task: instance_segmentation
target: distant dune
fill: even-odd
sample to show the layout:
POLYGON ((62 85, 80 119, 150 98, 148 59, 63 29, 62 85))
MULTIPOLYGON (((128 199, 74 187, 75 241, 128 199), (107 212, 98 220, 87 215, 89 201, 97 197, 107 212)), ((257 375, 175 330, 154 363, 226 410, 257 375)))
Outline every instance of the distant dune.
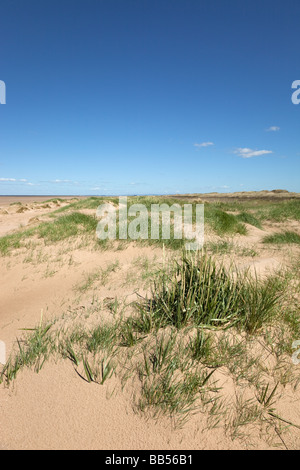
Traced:
POLYGON ((228 193, 221 193, 215 192, 207 193, 179 194, 173 194, 166 197, 182 198, 192 200, 200 199, 204 201, 216 202, 229 200, 232 201, 234 200, 242 202, 244 200, 255 199, 271 201, 274 200, 283 200, 300 199, 300 193, 290 192, 286 190, 280 189, 275 189, 271 191, 265 190, 257 191, 253 191, 245 192, 247 191, 228 193))

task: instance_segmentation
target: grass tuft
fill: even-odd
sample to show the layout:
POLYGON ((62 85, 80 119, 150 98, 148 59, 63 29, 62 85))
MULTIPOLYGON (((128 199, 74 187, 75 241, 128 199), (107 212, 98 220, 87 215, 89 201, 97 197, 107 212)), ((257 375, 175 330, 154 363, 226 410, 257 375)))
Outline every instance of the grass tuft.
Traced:
POLYGON ((139 314, 136 324, 142 329, 144 324, 149 331, 150 325, 158 325, 162 327, 169 325, 174 326, 179 329, 191 325, 198 327, 217 328, 225 328, 238 324, 251 333, 258 331, 265 322, 270 322, 277 312, 276 307, 282 294, 280 284, 274 279, 261 280, 256 277, 253 279, 250 275, 238 273, 234 276, 221 265, 217 266, 216 262, 210 257, 206 255, 196 258, 189 257, 184 255, 181 263, 176 262, 174 271, 169 275, 163 275, 158 283, 154 283, 151 300, 146 300, 138 306, 139 314))
POLYGON ((266 236, 263 240, 264 243, 279 244, 300 244, 300 236, 298 233, 290 231, 285 231, 287 232, 279 233, 275 234, 266 236))
POLYGON ((260 229, 262 229, 262 227, 261 223, 255 216, 248 212, 242 211, 244 212, 242 212, 236 216, 236 218, 238 221, 252 225, 260 229))

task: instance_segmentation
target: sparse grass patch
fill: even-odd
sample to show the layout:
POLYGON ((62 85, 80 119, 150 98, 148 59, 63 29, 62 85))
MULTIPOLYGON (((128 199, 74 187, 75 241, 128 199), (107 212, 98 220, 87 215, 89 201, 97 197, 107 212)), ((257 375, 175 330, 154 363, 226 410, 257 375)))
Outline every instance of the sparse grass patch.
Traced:
POLYGON ((93 286, 96 282, 100 282, 101 285, 106 285, 107 282, 111 273, 116 272, 116 271, 119 267, 119 262, 117 259, 117 261, 109 264, 105 269, 101 268, 98 270, 92 273, 87 274, 85 277, 85 282, 75 287, 76 290, 82 293, 87 291, 93 287, 93 286))
MULTIPOLYGON (((36 227, 5 236, 0 238, 0 253, 3 257, 7 255, 14 249, 18 249, 24 247, 24 242, 34 236, 44 240, 46 244, 50 244, 65 240, 65 239, 82 235, 93 235, 96 240, 96 235, 97 220, 92 216, 75 212, 58 218, 52 222, 44 222, 36 227)), ((98 240, 98 245, 100 246, 105 245, 105 240, 98 240)))
POLYGON ((4 256, 8 254, 12 249, 15 249, 20 248, 21 244, 22 235, 21 233, 17 233, 17 234, 10 235, 6 235, 6 236, 0 238, 0 252, 2 256, 4 256))
POLYGON ((67 201, 61 198, 53 198, 45 201, 44 202, 45 204, 49 203, 53 203, 56 204, 65 202, 67 201))
POLYGON ((92 196, 85 199, 77 200, 75 200, 69 204, 54 211, 51 216, 56 217, 58 213, 59 214, 70 211, 77 211, 85 209, 94 209, 96 210, 100 204, 110 201, 119 203, 117 198, 110 198, 108 199, 104 197, 96 197, 92 196))
POLYGON ((0 255, 5 256, 9 255, 12 250, 22 248, 27 240, 34 235, 36 229, 32 228, 24 231, 19 231, 19 232, 0 237, 0 255))
POLYGON ((73 236, 76 236, 83 233, 90 233, 96 231, 97 222, 95 218, 91 216, 81 213, 76 212, 60 217, 53 222, 46 222, 38 226, 36 230, 38 237, 43 238, 46 243, 52 243, 60 241, 73 236))
POLYGON ((206 249, 213 254, 227 254, 231 253, 234 249, 234 245, 232 241, 222 240, 213 242, 208 242, 204 245, 206 249))
POLYGON ((4 380, 9 385, 11 381, 15 379, 20 370, 25 367, 31 367, 33 366, 36 372, 40 371, 44 363, 50 356, 53 351, 53 342, 51 337, 48 333, 53 324, 50 323, 44 327, 41 323, 38 328, 32 329, 32 334, 28 334, 27 338, 21 340, 17 340, 18 348, 18 352, 15 356, 11 356, 0 373, 0 385, 4 380))
POLYGON ((300 236, 298 233, 290 231, 285 231, 287 232, 278 233, 266 236, 263 240, 263 243, 278 244, 300 244, 300 236))
POLYGON ((262 221, 267 220, 271 221, 282 222, 288 219, 296 220, 300 220, 300 200, 290 200, 292 201, 287 201, 276 203, 270 204, 266 204, 262 206, 256 210, 256 216, 262 221))
MULTIPOLYGON (((245 430, 252 426, 261 431, 263 423, 277 430, 275 434, 281 436, 278 423, 292 424, 277 415, 275 408, 280 393, 287 384, 297 384, 284 361, 291 352, 291 333, 297 326, 296 336, 300 330, 298 313, 289 298, 283 296, 297 270, 296 264, 291 273, 271 276, 266 279, 252 278, 233 269, 227 269, 215 259, 205 254, 194 256, 184 253, 181 259, 160 269, 153 269, 146 259, 139 258, 134 261, 134 267, 145 271, 145 276, 153 278, 151 295, 147 298, 136 302, 136 312, 130 316, 122 316, 118 309, 118 300, 109 299, 99 304, 93 301, 90 311, 83 310, 76 316, 64 319, 53 328, 49 325, 35 329, 23 340, 18 340, 16 354, 10 358, 7 365, 0 373, 0 380, 9 384, 24 366, 34 367, 37 372, 51 355, 60 359, 68 360, 78 375, 84 380, 106 386, 113 375, 119 379, 123 387, 132 379, 133 387, 133 403, 138 412, 145 412, 158 417, 162 414, 173 418, 176 424, 182 424, 192 414, 199 410, 204 413, 210 426, 222 425, 232 438, 242 438, 245 430), (224 390, 220 376, 230 380, 234 387, 235 399, 228 403, 222 402, 224 390), (104 321, 101 307, 113 313, 112 321, 104 321), (245 386, 252 397, 243 396, 245 386), (284 310, 285 302, 289 303, 289 310, 284 310), (266 362, 270 356, 272 361, 266 362)), ((100 271, 87 278, 82 291, 89 289, 95 281, 105 280, 118 266, 113 263, 108 265, 104 273, 100 271)))
POLYGON ((205 249, 210 253, 214 255, 218 254, 218 255, 222 254, 223 255, 233 253, 238 256, 253 257, 257 256, 259 254, 252 248, 245 247, 234 243, 231 241, 223 240, 219 240, 221 241, 209 242, 205 244, 205 249))

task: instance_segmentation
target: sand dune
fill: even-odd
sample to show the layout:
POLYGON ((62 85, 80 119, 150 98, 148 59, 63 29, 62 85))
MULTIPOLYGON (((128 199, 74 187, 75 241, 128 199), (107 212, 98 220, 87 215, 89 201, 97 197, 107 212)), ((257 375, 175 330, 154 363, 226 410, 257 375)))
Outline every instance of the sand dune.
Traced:
MULTIPOLYGON (((207 428, 206 415, 198 412, 181 428, 174 428, 172 420, 166 417, 155 419, 149 414, 143 415, 134 408, 132 398, 134 391, 129 385, 122 390, 118 378, 114 377, 103 385, 88 383, 79 377, 70 361, 50 359, 38 374, 33 370, 25 368, 19 374, 16 381, 8 387, 0 384, 0 442, 3 449, 210 449, 254 449, 274 448, 275 442, 269 442, 249 426, 249 439, 234 439, 225 432, 225 424, 211 429, 207 428)), ((40 321, 42 311, 44 322, 56 318, 63 318, 68 326, 70 312, 83 321, 96 298, 103 306, 106 299, 124 299, 128 304, 137 298, 137 294, 144 295, 150 292, 146 279, 145 266, 154 270, 170 255, 158 247, 140 246, 133 243, 121 250, 115 248, 104 251, 95 251, 88 245, 75 240, 48 245, 36 239, 36 245, 13 251, 9 256, 0 256, 1 276, 0 307, 0 340, 5 341, 8 354, 16 348, 16 337, 22 337, 22 328, 34 328, 40 321), (87 282, 88 276, 100 270, 103 274, 102 279, 87 289, 80 288, 87 282)), ((247 236, 238 235, 232 238, 238 251, 256 249, 259 255, 253 257, 245 255, 236 256, 237 265, 243 269, 251 268, 263 275, 278 269, 283 269, 290 257, 290 247, 281 250, 264 247, 261 241, 266 234, 276 232, 278 226, 266 223, 263 231, 250 225, 247 236)), ((58 207, 55 203, 43 208, 44 198, 21 199, 17 201, 13 198, 2 199, 0 203, 1 210, 8 212, 0 214, 0 236, 18 231, 20 226, 29 227, 31 223, 38 224, 58 207), (11 206, 11 202, 18 202, 28 210, 18 211, 18 205, 11 206)), ((278 409, 286 418, 300 424, 299 392, 287 385, 278 409)), ((216 375, 224 390, 224 399, 232 400, 237 390, 231 379, 220 369, 216 375)), ((293 449, 300 448, 300 434, 295 427, 284 436, 284 445, 293 449)), ((111 312, 104 308, 95 319, 111 319, 111 312)), ((300 232, 300 222, 291 221, 284 226, 300 232)), ((216 241, 216 235, 208 234, 207 241, 216 241)), ((295 246, 293 256, 299 255, 299 250, 295 246)), ((60 202, 60 207, 69 203, 60 202)))

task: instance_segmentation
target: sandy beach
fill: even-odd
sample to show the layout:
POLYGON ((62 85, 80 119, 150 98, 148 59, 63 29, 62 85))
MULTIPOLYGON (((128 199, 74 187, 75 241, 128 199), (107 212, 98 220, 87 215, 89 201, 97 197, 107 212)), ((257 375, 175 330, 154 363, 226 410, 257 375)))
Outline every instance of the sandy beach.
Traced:
MULTIPOLYGON (((274 448, 283 442, 275 434, 269 443, 264 434, 260 436, 250 422, 247 428, 247 438, 233 438, 226 430, 226 418, 222 417, 220 426, 209 428, 207 424, 208 414, 199 412, 191 415, 188 421, 180 428, 174 426, 174 421, 166 416, 154 418, 150 411, 142 414, 133 398, 139 387, 139 382, 133 379, 123 389, 119 378, 115 375, 102 385, 83 380, 85 372, 82 366, 74 368, 73 362, 54 356, 46 362, 37 374, 34 367, 22 368, 10 386, 0 385, 0 442, 3 449, 207 449, 254 449, 274 448)), ((23 338, 23 329, 34 328, 42 321, 44 326, 56 319, 53 329, 68 331, 75 325, 82 325, 88 329, 99 322, 114 320, 109 304, 117 300, 131 311, 131 302, 137 300, 139 296, 150 295, 150 279, 154 272, 175 255, 156 246, 141 246, 133 242, 120 249, 95 250, 92 244, 81 237, 75 237, 52 244, 36 238, 6 255, 1 255, 0 339, 5 342, 8 356, 19 348, 15 338, 23 338)), ((230 238, 235 245, 235 260, 242 269, 248 268, 264 276, 274 271, 284 269, 292 256, 299 256, 299 248, 290 246, 280 250, 264 246, 261 241, 264 236, 278 231, 280 223, 265 223, 263 230, 247 224, 247 236, 237 235, 230 238), (255 248, 257 255, 251 253, 255 248)), ((45 198, 8 198, 1 198, 0 236, 9 236, 52 221, 56 211, 63 208, 62 214, 69 214, 68 206, 75 201, 71 198, 45 204, 45 198)), ((293 380, 282 389, 277 408, 286 420, 300 424, 299 390, 293 390, 293 380)), ((221 368, 215 371, 215 380, 222 389, 222 400, 229 404, 241 389, 226 371, 221 368)), ((292 427, 284 436, 284 445, 294 449, 300 446, 300 432, 292 427)), ((300 233, 299 222, 291 220, 285 223, 286 228, 300 233)), ((212 233, 207 235, 207 242, 214 242, 219 239, 212 233)), ((96 211, 82 208, 79 213, 90 215, 96 211)), ((296 370, 282 365, 290 375, 296 370)))

